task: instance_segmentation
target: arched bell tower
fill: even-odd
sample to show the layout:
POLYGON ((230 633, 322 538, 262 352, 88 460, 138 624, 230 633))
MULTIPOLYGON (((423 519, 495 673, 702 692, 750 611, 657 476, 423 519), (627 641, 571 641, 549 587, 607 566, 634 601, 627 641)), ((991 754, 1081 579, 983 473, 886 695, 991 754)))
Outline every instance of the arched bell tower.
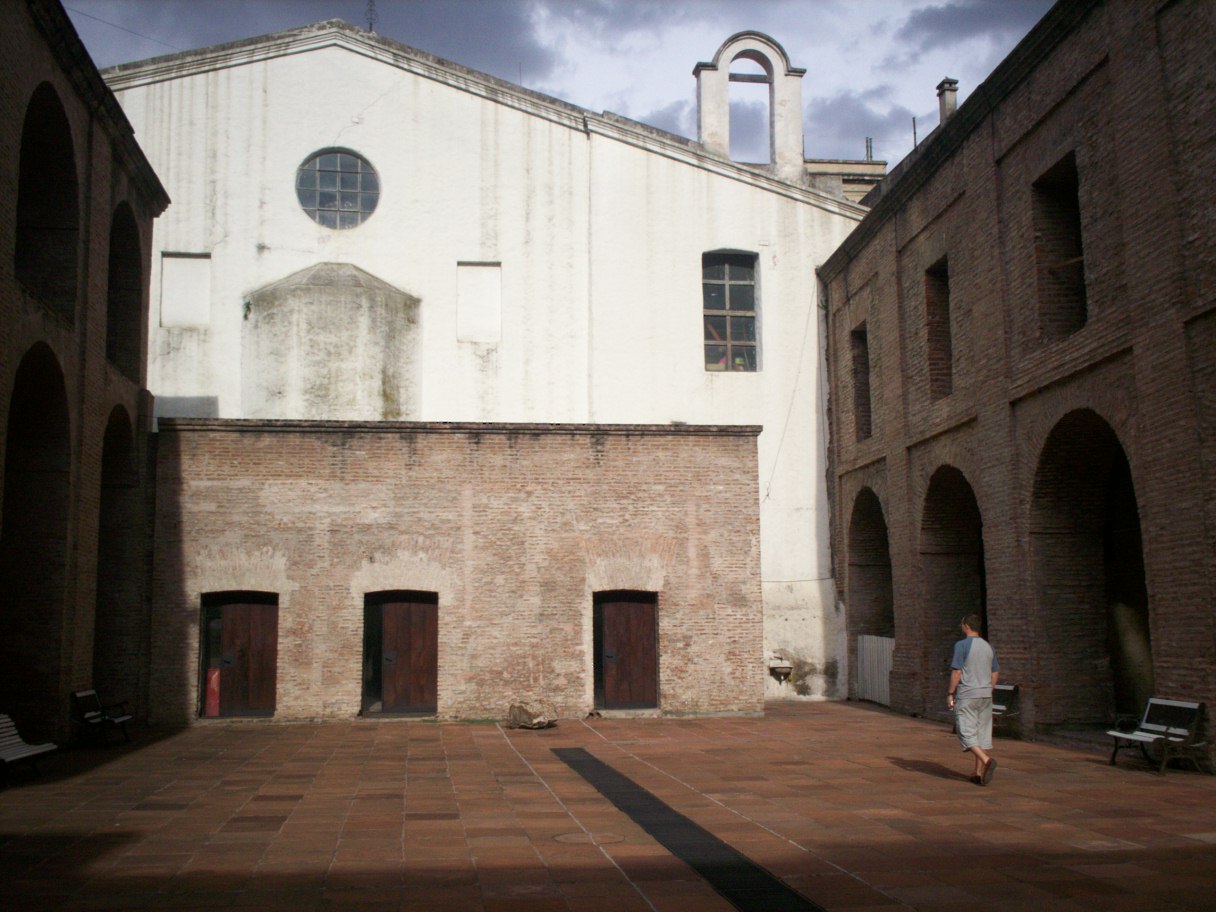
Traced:
POLYGON ((730 155, 729 83, 733 81, 764 81, 769 85, 769 144, 772 168, 783 180, 802 181, 804 170, 802 119, 801 82, 805 69, 792 67, 784 49, 771 37, 757 31, 744 31, 731 36, 721 45, 711 62, 699 62, 692 72, 697 79, 699 140, 708 152, 726 157, 730 155), (741 58, 755 62, 764 70, 763 75, 730 73, 731 64, 741 58))

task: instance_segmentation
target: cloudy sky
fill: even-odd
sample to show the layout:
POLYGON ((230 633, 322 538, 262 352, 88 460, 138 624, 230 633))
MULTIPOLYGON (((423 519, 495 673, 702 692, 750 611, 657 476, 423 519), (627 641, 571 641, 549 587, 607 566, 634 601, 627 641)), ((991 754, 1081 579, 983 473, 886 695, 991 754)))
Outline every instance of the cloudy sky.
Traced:
MULTIPOLYGON (((896 164, 913 146, 913 117, 921 139, 938 123, 935 86, 946 75, 960 80, 960 103, 1051 6, 1050 0, 375 0, 376 32, 406 44, 595 111, 608 110, 695 139, 696 129, 694 64, 709 60, 726 37, 745 29, 762 30, 783 45, 795 66, 807 69, 803 82, 805 153, 811 158, 863 158, 866 137, 873 137, 874 157, 896 164)), ((62 0, 70 17, 99 67, 255 36, 335 17, 367 27, 369 0, 62 0)), ((757 87, 737 83, 732 98, 732 136, 761 136, 766 110, 762 99, 746 94, 757 87)), ((767 154, 753 143, 734 147, 734 156, 754 161, 767 154)))

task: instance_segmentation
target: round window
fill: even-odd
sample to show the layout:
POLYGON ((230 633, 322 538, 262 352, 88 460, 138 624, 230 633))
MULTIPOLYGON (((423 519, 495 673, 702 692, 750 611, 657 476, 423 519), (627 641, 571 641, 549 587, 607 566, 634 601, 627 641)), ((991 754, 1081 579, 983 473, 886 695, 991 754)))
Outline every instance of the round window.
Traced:
POLYGON ((313 154, 298 168, 296 184, 298 200, 306 213, 315 221, 325 227, 342 229, 356 227, 369 217, 376 208, 379 194, 378 175, 370 162, 352 151, 331 149, 313 154))

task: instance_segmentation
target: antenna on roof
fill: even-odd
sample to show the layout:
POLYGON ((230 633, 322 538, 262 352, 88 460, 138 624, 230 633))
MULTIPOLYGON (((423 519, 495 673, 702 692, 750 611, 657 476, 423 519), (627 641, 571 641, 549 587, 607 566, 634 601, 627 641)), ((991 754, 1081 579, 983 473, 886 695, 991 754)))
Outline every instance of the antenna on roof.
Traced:
POLYGON ((378 19, 375 0, 367 0, 366 15, 368 31, 375 33, 378 19))

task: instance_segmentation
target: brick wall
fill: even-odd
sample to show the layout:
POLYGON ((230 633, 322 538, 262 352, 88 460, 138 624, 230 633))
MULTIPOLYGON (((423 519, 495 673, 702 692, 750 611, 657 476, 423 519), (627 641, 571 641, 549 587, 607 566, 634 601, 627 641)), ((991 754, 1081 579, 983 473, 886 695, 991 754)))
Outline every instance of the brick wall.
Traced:
POLYGON ((396 589, 438 594, 438 713, 445 718, 503 718, 511 701, 548 700, 565 716, 581 716, 592 708, 592 605, 595 592, 624 589, 658 593, 660 711, 667 713, 761 712, 763 661, 755 428, 269 423, 180 419, 160 424, 151 685, 153 718, 178 722, 197 716, 200 604, 205 593, 238 590, 276 593, 279 607, 276 718, 351 717, 360 710, 364 595, 396 589))
POLYGON ((1216 507, 1216 434, 1211 433, 1216 361, 1213 206, 1216 63, 1207 49, 1216 38, 1216 10, 1201 2, 1126 4, 1081 1, 1056 5, 1034 32, 920 149, 859 228, 820 270, 828 290, 835 547, 851 568, 842 581, 852 636, 868 630, 873 586, 848 550, 868 541, 850 527, 860 521, 872 534, 877 496, 889 538, 896 639, 892 704, 907 713, 944 713, 941 649, 953 639, 962 602, 981 599, 1007 680, 1023 684, 1027 730, 1107 724, 1121 702, 1137 699, 1138 617, 1146 618, 1153 691, 1169 698, 1216 700, 1216 507), (1043 189, 1076 195, 1083 249, 1084 311, 1059 305, 1042 280, 1046 236, 1043 189), (948 395, 934 398, 931 309, 923 277, 948 256, 953 385, 948 395), (851 332, 867 327, 872 437, 857 441, 851 332), (1075 162, 1076 184, 1058 177, 1075 162))

